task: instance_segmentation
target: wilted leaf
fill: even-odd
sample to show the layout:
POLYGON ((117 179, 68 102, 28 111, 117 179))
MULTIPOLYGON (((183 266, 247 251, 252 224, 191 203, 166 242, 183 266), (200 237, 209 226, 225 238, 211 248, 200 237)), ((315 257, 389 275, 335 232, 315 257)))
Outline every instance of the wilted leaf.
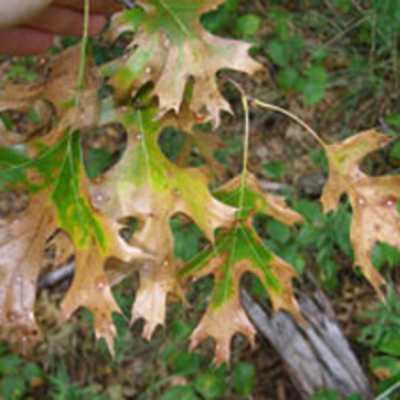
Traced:
MULTIPOLYGON (((252 74, 262 69, 261 65, 251 59, 248 55, 248 51, 251 45, 237 41, 220 38, 209 33, 201 26, 200 19, 201 15, 217 7, 223 1, 217 0, 168 0, 164 1, 148 0, 142 0, 137 2, 143 9, 145 14, 143 22, 134 39, 127 61, 120 66, 112 77, 111 83, 115 88, 117 97, 123 97, 135 93, 148 82, 154 82, 153 94, 159 98, 160 115, 174 109, 177 114, 180 110, 186 85, 192 77, 194 81, 193 94, 189 108, 197 114, 209 114, 218 125, 220 110, 230 111, 230 107, 220 93, 216 81, 216 74, 223 69, 232 69, 252 74)), ((136 30, 136 21, 132 19, 132 30, 136 30)), ((126 19, 123 23, 126 32, 126 19)))
POLYGON ((400 250, 400 215, 395 207, 400 198, 400 175, 391 175, 379 177, 370 177, 360 170, 360 164, 367 155, 383 147, 390 141, 390 137, 369 129, 342 142, 327 147, 330 171, 330 175, 322 197, 322 201, 325 213, 338 208, 340 197, 343 193, 347 193, 353 210, 353 217, 351 227, 351 240, 355 253, 355 265, 360 267, 367 278, 380 296, 384 298, 383 290, 385 286, 385 282, 382 276, 375 269, 371 260, 371 253, 374 246, 377 242, 385 242, 400 250))

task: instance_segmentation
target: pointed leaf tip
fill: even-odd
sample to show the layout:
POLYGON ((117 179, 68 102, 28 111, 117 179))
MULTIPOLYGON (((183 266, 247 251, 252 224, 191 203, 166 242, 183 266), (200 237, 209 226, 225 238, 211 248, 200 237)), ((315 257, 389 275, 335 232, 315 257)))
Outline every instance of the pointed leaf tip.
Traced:
POLYGON ((214 362, 216 366, 226 363, 229 364, 230 360, 230 350, 232 340, 235 334, 239 333, 246 337, 250 342, 251 346, 255 348, 255 330, 241 306, 237 298, 232 299, 234 300, 228 302, 219 308, 213 309, 211 304, 204 315, 201 321, 191 336, 190 350, 194 350, 198 346, 201 341, 209 337, 214 339, 215 345, 215 355, 214 362))

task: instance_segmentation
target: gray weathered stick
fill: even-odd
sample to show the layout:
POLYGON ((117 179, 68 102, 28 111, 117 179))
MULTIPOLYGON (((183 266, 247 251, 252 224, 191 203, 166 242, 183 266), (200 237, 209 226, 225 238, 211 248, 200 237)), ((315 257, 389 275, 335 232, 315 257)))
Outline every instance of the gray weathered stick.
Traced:
POLYGON ((333 311, 327 298, 319 289, 312 294, 298 293, 298 299, 304 323, 300 324, 284 311, 271 316, 265 309, 255 302, 247 292, 242 291, 242 300, 244 308, 261 335, 268 340, 281 356, 296 386, 304 399, 309 399, 316 392, 322 389, 334 390, 343 395, 360 394, 363 399, 371 399, 372 395, 368 380, 349 345, 337 322, 333 311))

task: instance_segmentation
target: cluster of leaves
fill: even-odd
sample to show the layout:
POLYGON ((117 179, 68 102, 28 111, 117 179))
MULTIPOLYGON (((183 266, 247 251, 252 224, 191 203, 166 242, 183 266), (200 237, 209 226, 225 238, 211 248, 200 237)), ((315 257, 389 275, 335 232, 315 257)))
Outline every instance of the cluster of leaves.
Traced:
MULTIPOLYGON (((271 76, 283 95, 290 104, 297 98, 307 105, 316 105, 325 99, 330 108, 322 119, 326 123, 341 123, 342 130, 353 129, 361 121, 366 125, 376 124, 377 120, 382 117, 380 105, 385 104, 386 113, 397 109, 398 97, 398 67, 390 62, 398 51, 398 42, 400 37, 398 4, 397 0, 366 1, 362 4, 349 0, 333 0, 328 5, 322 0, 316 0, 310 3, 295 3, 275 1, 268 1, 269 6, 265 11, 265 21, 261 30, 264 40, 259 40, 262 53, 267 54, 270 61, 271 76), (331 93, 340 94, 341 101, 329 102, 331 93), (389 98, 384 94, 393 87, 393 97, 389 98), (358 105, 365 102, 369 104, 362 111, 358 105)), ((318 104, 318 109, 322 109, 324 104, 318 104)))
POLYGON ((373 350, 370 362, 371 369, 380 380, 378 387, 378 393, 388 395, 395 392, 398 387, 400 378, 400 346, 398 338, 398 333, 400 326, 400 302, 396 295, 393 287, 389 287, 387 299, 387 303, 378 305, 371 311, 365 315, 368 325, 364 328, 360 337, 360 341, 366 345, 370 346, 373 350))
MULTIPOLYGON (((332 391, 324 391, 326 390, 315 393, 312 397, 311 400, 339 400, 343 398, 340 394, 340 393, 332 391)), ((355 395, 346 396, 343 400, 360 400, 361 398, 359 395, 355 394, 355 395)))
POLYGON ((2 343, 0 345, 0 392, 3 399, 8 400, 23 398, 27 393, 39 387, 43 384, 43 373, 39 365, 33 362, 25 362, 20 356, 13 354, 8 354, 7 346, 2 343))
POLYGON ((293 90, 299 92, 302 96, 304 104, 309 105, 314 105, 323 99, 325 94, 325 90, 329 80, 327 71, 323 65, 328 55, 327 49, 322 46, 307 46, 304 39, 301 35, 292 32, 291 26, 295 17, 293 13, 277 8, 272 8, 269 12, 268 16, 274 27, 270 34, 270 38, 265 43, 266 51, 274 65, 279 68, 277 75, 277 83, 285 92, 293 90))
POLYGON ((36 362, 28 361, 16 354, 11 354, 5 343, 1 343, 0 348, 0 391, 2 399, 7 400, 28 399, 37 398, 42 394, 46 385, 50 384, 50 390, 51 398, 64 399, 79 399, 83 400, 88 399, 105 400, 106 398, 96 394, 96 387, 90 386, 82 389, 77 385, 71 382, 64 364, 62 364, 58 371, 49 377, 49 382, 46 382, 45 375, 40 366, 36 362))
MULTIPOLYGON (((263 68, 248 55, 250 44, 214 36, 201 25, 201 16, 217 8, 223 0, 140 0, 134 9, 115 16, 109 34, 114 38, 125 32, 134 32, 134 38, 124 56, 101 68, 113 90, 112 98, 99 101, 99 83, 91 59, 76 47, 66 50, 51 61, 43 82, 25 85, 9 85, 0 91, 0 111, 28 109, 34 104, 40 115, 38 124, 24 138, 4 127, 1 137, 0 162, 0 189, 4 192, 30 192, 30 203, 24 212, 9 215, 0 224, 0 321, 3 332, 24 347, 38 339, 40 331, 35 319, 36 287, 46 245, 51 241, 58 253, 75 257, 75 271, 73 281, 61 305, 62 317, 67 318, 83 306, 92 312, 96 337, 105 339, 112 352, 116 333, 112 315, 120 310, 112 294, 111 287, 134 272, 139 272, 140 284, 132 310, 132 323, 140 319, 145 321, 143 336, 149 340, 158 326, 164 324, 168 297, 173 296, 183 299, 185 284, 209 276, 214 277, 214 290, 206 312, 191 336, 191 348, 209 336, 216 341, 216 364, 229 361, 231 338, 241 332, 254 344, 255 331, 240 304, 240 286, 243 275, 249 273, 255 276, 268 291, 275 310, 285 309, 301 320, 292 287, 295 269, 266 247, 254 227, 254 216, 263 214, 289 226, 302 222, 302 217, 288 207, 283 198, 265 193, 244 166, 243 174, 211 193, 208 176, 201 168, 182 167, 168 159, 159 148, 159 137, 166 127, 175 127, 190 137, 197 136, 196 125, 210 120, 215 127, 219 124, 221 111, 230 111, 230 106, 219 91, 216 75, 224 68, 252 74, 263 68), (104 174, 90 181, 85 169, 81 139, 90 127, 121 126, 126 134, 126 147, 119 161, 104 174), (176 217, 195 223, 210 244, 183 267, 175 260, 171 220, 176 217), (133 219, 138 223, 130 238, 123 237, 120 232, 133 219), (25 147, 8 148, 18 142, 26 142, 25 147), (109 259, 119 260, 106 268, 109 259)), ((324 146, 329 160, 330 176, 322 198, 325 212, 335 211, 339 206, 341 195, 347 192, 353 211, 351 239, 355 254, 355 262, 383 298, 383 279, 371 264, 372 247, 380 240, 400 249, 400 217, 398 209, 400 176, 370 177, 360 170, 360 164, 366 155, 388 144, 388 137, 375 131, 367 131, 342 142, 324 146)))

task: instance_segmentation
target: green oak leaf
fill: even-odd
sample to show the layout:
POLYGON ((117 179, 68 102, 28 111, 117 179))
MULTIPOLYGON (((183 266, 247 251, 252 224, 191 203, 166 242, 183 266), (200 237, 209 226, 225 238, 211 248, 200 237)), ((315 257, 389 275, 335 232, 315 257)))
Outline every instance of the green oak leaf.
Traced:
POLYGON ((242 276, 249 272, 257 276, 269 293, 275 310, 285 309, 291 312, 296 318, 300 319, 297 303, 294 297, 291 282, 296 274, 291 266, 268 250, 265 246, 252 225, 252 218, 255 214, 262 213, 268 214, 285 223, 291 225, 302 220, 301 216, 289 209, 282 198, 263 193, 259 187, 254 176, 248 174, 245 182, 240 175, 215 193, 218 198, 229 204, 240 208, 237 214, 237 220, 233 227, 227 230, 220 230, 214 245, 204 251, 197 256, 179 273, 180 277, 196 280, 210 275, 214 275, 214 291, 206 312, 200 323, 191 336, 191 348, 196 347, 200 341, 210 336, 216 341, 215 360, 216 364, 229 361, 231 339, 235 333, 242 333, 254 344, 255 330, 246 315, 240 303, 240 284, 242 276))

